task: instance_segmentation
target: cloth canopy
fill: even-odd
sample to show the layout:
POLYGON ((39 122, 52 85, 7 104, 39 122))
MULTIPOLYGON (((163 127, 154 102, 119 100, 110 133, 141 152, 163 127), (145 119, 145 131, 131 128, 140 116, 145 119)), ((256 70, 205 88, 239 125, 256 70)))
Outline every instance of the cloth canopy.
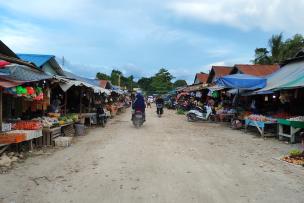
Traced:
POLYGON ((244 90, 253 90, 263 88, 266 86, 266 80, 267 79, 254 76, 243 74, 236 74, 232 75, 229 75, 221 77, 220 77, 216 80, 216 84, 220 86, 222 86, 226 88, 243 89, 244 90))
POLYGON ((211 86, 207 88, 211 91, 217 91, 225 89, 225 87, 223 86, 213 85, 215 86, 211 86))
POLYGON ((73 86, 82 86, 93 89, 94 93, 104 93, 108 95, 110 95, 110 91, 106 89, 96 86, 81 81, 68 79, 64 77, 60 76, 54 76, 55 79, 59 80, 61 89, 65 92, 73 86))
POLYGON ((200 90, 207 89, 207 85, 205 84, 198 84, 194 85, 188 86, 184 89, 182 90, 185 92, 195 92, 200 90))

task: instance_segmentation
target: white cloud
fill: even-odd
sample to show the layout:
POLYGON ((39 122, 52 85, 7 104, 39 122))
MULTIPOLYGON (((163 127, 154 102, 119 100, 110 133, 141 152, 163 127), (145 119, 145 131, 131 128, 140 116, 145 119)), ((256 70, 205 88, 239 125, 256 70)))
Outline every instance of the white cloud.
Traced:
POLYGON ((41 18, 67 20, 79 19, 83 14, 85 12, 89 12, 90 7, 89 7, 91 0, 63 0, 65 1, 59 0, 30 0, 23 1, 17 0, 10 0, 1 2, 1 5, 18 12, 32 16, 38 16, 41 18))
POLYGON ((183 16, 204 22, 211 23, 223 24, 245 30, 256 28, 259 28, 265 31, 278 31, 276 30, 287 32, 303 32, 304 30, 303 26, 300 26, 303 20, 304 0, 270 0, 266 1, 262 0, 216 0, 218 1, 210 0, 196 0, 182 1, 178 0, 176 1, 171 1, 168 7, 177 14, 183 16))
POLYGON ((0 18, 1 25, 0 28, 0 39, 5 43, 14 51, 14 50, 18 50, 18 52, 21 52, 31 50, 36 50, 40 48, 43 43, 43 41, 39 39, 39 35, 42 31, 37 27, 31 24, 21 22, 7 19, 5 18, 0 18))

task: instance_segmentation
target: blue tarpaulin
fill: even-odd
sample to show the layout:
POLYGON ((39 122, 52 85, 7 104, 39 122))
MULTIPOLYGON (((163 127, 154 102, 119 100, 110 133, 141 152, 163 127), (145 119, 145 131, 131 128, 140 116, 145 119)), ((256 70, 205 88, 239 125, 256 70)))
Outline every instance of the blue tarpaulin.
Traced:
POLYGON ((263 88, 266 86, 266 81, 268 81, 264 78, 243 74, 232 74, 234 75, 229 75, 221 77, 220 77, 216 80, 216 84, 219 86, 222 86, 226 88, 230 88, 248 90, 254 90, 258 89, 263 88))

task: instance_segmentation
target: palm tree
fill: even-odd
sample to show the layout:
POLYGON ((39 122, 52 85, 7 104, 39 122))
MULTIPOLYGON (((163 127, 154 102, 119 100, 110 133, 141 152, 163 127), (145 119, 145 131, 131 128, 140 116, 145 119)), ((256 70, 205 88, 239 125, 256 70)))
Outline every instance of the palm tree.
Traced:
POLYGON ((271 59, 272 63, 280 63, 282 61, 283 57, 283 53, 282 53, 284 45, 283 39, 283 35, 281 32, 280 34, 272 36, 268 43, 270 48, 271 55, 271 59))

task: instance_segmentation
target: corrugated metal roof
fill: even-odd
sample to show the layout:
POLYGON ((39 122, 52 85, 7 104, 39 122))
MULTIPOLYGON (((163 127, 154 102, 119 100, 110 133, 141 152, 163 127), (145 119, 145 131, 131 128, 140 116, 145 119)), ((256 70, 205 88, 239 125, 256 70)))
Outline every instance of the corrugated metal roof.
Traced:
POLYGON ((51 59, 56 57, 53 55, 46 55, 30 54, 17 54, 19 58, 23 59, 22 60, 34 63, 36 66, 41 68, 44 64, 48 62, 51 59))
POLYGON ((0 69, 0 73, 4 73, 7 74, 6 78, 16 80, 23 81, 27 81, 29 82, 34 81, 38 81, 52 78, 52 76, 48 75, 43 72, 23 65, 15 64, 11 64, 2 69, 0 69))
POLYGON ((2 54, 6 56, 17 58, 19 57, 5 44, 0 40, 0 54, 2 54))
POLYGON ((266 76, 271 74, 279 70, 280 66, 275 64, 276 65, 266 65, 256 64, 252 65, 248 64, 236 64, 235 66, 241 73, 256 76, 266 76))
POLYGON ((7 88, 15 87, 16 86, 20 85, 24 83, 23 81, 11 80, 7 78, 0 78, 0 87, 7 88))
POLYGON ((92 85, 99 87, 100 87, 99 81, 95 79, 92 79, 76 75, 76 74, 70 72, 64 71, 64 73, 67 78, 74 79, 80 81, 85 82, 92 85))
POLYGON ((283 89, 289 89, 293 88, 304 87, 304 79, 303 81, 304 75, 304 60, 301 61, 288 64, 283 67, 278 71, 267 77, 267 83, 266 87, 258 91, 276 90, 283 89))
POLYGON ((108 95, 110 95, 110 91, 105 89, 98 86, 93 85, 89 83, 83 81, 72 79, 67 78, 62 76, 54 76, 54 78, 60 82, 60 86, 64 92, 65 91, 66 91, 73 86, 84 86, 88 88, 91 88, 94 92, 95 93, 104 93, 108 95))

